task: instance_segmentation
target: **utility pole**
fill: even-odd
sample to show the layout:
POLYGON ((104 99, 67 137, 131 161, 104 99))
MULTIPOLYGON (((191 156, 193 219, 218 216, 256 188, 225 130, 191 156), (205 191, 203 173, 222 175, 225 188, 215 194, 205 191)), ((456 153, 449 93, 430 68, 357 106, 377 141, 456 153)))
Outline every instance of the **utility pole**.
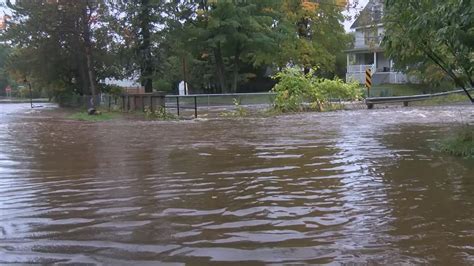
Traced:
POLYGON ((184 57, 183 55, 183 75, 184 87, 185 95, 188 95, 188 91, 187 78, 186 59, 185 55, 184 57))
POLYGON ((26 78, 25 76, 24 83, 27 83, 29 87, 30 97, 30 105, 32 109, 33 107, 33 99, 31 83, 26 79, 26 78))

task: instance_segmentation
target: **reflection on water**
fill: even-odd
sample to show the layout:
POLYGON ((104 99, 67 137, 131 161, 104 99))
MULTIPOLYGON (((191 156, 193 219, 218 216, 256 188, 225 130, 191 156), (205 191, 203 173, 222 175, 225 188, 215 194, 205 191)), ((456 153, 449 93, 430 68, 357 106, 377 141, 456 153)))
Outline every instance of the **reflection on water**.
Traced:
MULTIPOLYGON (((474 264, 474 164, 470 161, 445 156, 431 150, 433 140, 444 135, 459 116, 459 108, 400 109, 291 115, 275 118, 259 119, 164 122, 119 121, 100 123, 76 122, 50 118, 48 112, 28 113, 21 105, 8 107, 0 106, 0 256, 0 262, 138 263, 157 262, 206 264, 210 262, 273 263, 344 263, 348 262, 474 264)), ((464 106, 468 113, 472 115, 474 108, 464 106)))

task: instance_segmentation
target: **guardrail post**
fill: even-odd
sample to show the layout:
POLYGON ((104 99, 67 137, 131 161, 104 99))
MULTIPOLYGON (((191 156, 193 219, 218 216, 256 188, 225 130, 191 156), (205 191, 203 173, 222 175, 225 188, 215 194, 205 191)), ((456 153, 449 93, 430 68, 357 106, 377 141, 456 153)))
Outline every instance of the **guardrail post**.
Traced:
POLYGON ((404 101, 403 104, 404 107, 408 107, 408 103, 410 103, 408 101, 404 101))
POLYGON ((194 107, 195 111, 194 109, 195 113, 195 118, 197 118, 197 96, 194 96, 194 107))
POLYGON ((178 117, 180 114, 180 109, 179 96, 177 96, 176 98, 177 112, 178 117))

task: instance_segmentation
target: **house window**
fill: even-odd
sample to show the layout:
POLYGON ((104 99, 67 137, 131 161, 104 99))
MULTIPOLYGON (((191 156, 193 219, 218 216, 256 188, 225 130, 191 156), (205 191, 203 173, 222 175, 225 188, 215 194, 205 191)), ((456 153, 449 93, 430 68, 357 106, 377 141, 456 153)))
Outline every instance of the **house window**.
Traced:
POLYGON ((370 46, 374 46, 378 44, 378 38, 377 29, 367 29, 364 33, 364 41, 365 45, 370 46))
POLYGON ((369 65, 370 65, 374 64, 374 57, 373 53, 365 53, 364 55, 363 53, 364 59, 364 64, 369 65))

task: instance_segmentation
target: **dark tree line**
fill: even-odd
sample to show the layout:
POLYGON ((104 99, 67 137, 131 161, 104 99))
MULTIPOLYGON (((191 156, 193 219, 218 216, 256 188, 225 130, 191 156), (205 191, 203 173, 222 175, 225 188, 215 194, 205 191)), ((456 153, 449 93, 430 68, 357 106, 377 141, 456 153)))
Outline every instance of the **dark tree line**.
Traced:
POLYGON ((268 89, 268 75, 288 65, 299 65, 305 68, 318 66, 320 75, 331 77, 343 72, 340 56, 351 39, 345 34, 342 24, 344 18, 342 14, 346 1, 266 0, 233 1, 217 0, 176 1, 150 0, 115 1, 111 0, 81 0, 75 1, 61 0, 6 1, 11 14, 6 29, 1 34, 2 41, 11 48, 5 69, 17 80, 27 78, 55 95, 68 94, 92 95, 111 89, 103 82, 106 78, 139 80, 147 92, 155 90, 173 91, 180 80, 185 80, 193 91, 218 92, 237 92, 250 83, 263 84, 259 89, 268 89))

